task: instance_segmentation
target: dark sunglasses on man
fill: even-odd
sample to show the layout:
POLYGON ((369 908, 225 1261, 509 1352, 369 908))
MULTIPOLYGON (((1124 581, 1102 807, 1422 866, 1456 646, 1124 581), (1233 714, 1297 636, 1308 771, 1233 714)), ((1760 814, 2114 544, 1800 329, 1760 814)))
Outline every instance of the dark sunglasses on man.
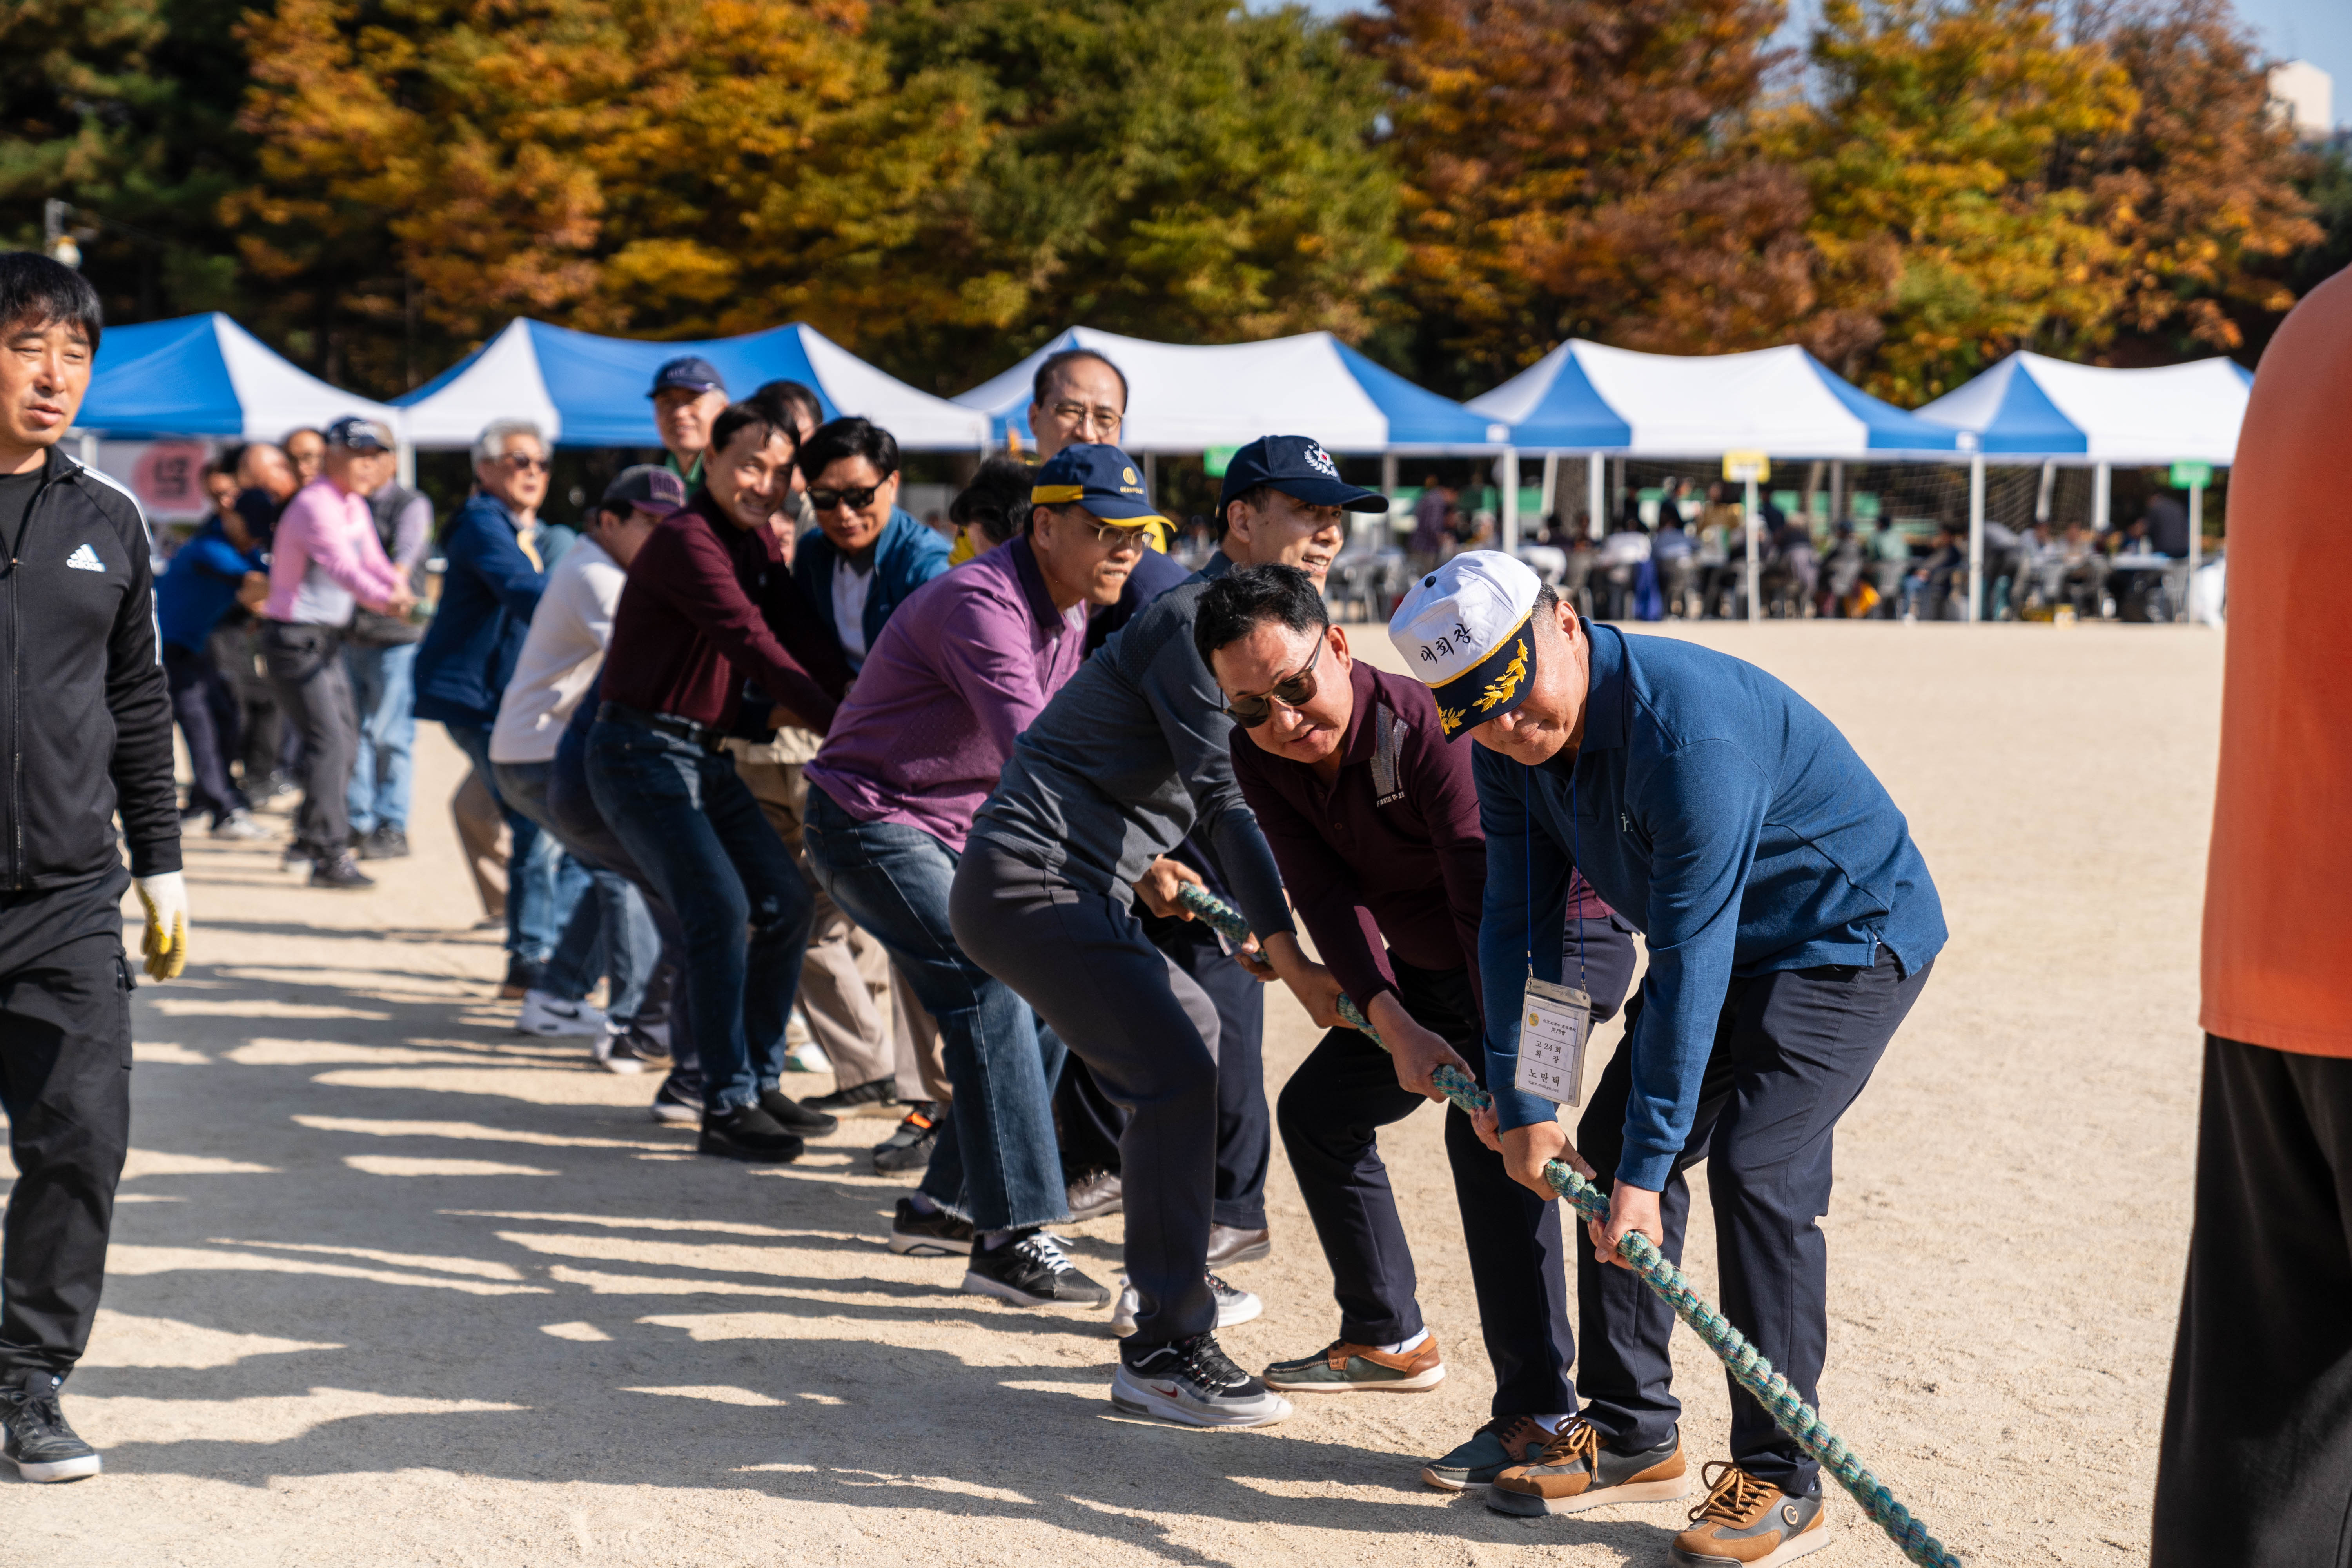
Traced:
POLYGON ((837 510, 860 510, 871 504, 882 487, 878 485, 856 489, 835 489, 812 488, 805 492, 814 510, 827 511, 837 510))
POLYGON ((1305 666, 1297 673, 1276 684, 1269 694, 1255 696, 1237 696, 1230 698, 1223 710, 1243 729, 1255 729, 1271 719, 1274 701, 1297 711, 1314 697, 1318 684, 1315 671, 1327 639, 1318 637, 1315 652, 1305 666))
POLYGON ((510 453, 500 456, 499 461, 517 473, 533 471, 546 472, 551 469, 551 460, 542 457, 532 457, 525 454, 510 453))

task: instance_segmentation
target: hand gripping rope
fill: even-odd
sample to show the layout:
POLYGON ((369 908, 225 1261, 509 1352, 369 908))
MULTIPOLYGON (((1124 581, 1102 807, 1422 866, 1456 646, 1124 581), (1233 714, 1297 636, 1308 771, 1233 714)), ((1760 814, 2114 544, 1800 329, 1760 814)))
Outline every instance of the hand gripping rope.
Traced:
MULTIPOLYGON (((1634 1231, 1621 1239, 1617 1253, 1721 1359, 1735 1380, 1750 1392, 1790 1436, 1849 1492, 1911 1562, 1926 1568, 1962 1568, 1962 1561, 1928 1532, 1839 1437, 1829 1432, 1817 1414, 1740 1332, 1698 1295, 1686 1278, 1645 1236, 1634 1231)), ((1547 1181, 1581 1216, 1606 1224, 1610 1211, 1609 1198, 1563 1162, 1552 1161, 1544 1168, 1547 1181)), ((1251 935, 1244 916, 1202 888, 1187 884, 1180 891, 1181 902, 1236 945, 1251 935)), ((1487 1093, 1455 1068, 1440 1066, 1432 1082, 1465 1112, 1483 1111, 1492 1104, 1487 1093)), ((1380 1037, 1356 1005, 1343 995, 1338 1007, 1341 1019, 1380 1045, 1380 1037)))

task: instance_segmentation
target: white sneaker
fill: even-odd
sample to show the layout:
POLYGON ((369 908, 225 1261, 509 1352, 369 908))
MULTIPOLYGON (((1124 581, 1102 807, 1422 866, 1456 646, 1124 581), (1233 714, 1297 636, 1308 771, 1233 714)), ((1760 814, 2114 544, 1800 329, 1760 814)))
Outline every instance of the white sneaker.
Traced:
POLYGON ((1236 1367, 1223 1352, 1212 1333, 1139 1351, 1132 1345, 1123 1346, 1112 1386, 1112 1402, 1122 1412, 1197 1426, 1261 1426, 1279 1422, 1293 1413, 1289 1402, 1236 1367))
POLYGON ((791 1046, 786 1054, 784 1068, 786 1071, 803 1073, 832 1073, 833 1065, 821 1047, 812 1038, 791 1046))
MULTIPOLYGON (((1213 1274, 1205 1277, 1217 1304, 1216 1328, 1220 1330, 1255 1320, 1263 1315, 1264 1302, 1256 1294, 1234 1288, 1213 1274)), ((1111 1320, 1111 1330, 1116 1337, 1128 1338, 1136 1331, 1140 1295, 1122 1274, 1119 1291, 1111 1320)))
POLYGON ((516 1032, 545 1037, 578 1037, 606 1041, 609 1033, 604 1011, 585 1002, 564 999, 541 989, 527 989, 515 1026, 516 1032))
POLYGON ((273 830, 258 823, 248 811, 239 808, 226 815, 210 829, 210 836, 215 838, 241 841, 251 841, 273 837, 273 830))

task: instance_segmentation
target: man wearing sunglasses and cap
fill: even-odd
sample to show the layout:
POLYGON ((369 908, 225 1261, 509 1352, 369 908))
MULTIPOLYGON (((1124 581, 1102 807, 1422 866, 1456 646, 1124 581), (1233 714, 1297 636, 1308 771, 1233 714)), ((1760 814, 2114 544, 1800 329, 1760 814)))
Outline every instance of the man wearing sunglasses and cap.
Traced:
MULTIPOLYGON (((1304 437, 1265 437, 1234 455, 1221 495, 1222 548, 1203 571, 1154 601, 1085 665, 1022 736, 971 831, 949 900, 955 938, 971 959, 1025 998, 1130 1117, 1122 1142, 1127 1269, 1138 1300, 1111 1392, 1119 1408, 1194 1426, 1262 1426, 1287 1415, 1288 1404, 1231 1363, 1215 1342, 1219 1304, 1208 1275, 1217 1124, 1216 1016, 1202 988, 1150 943, 1131 907, 1139 896, 1157 914, 1182 915, 1177 889, 1199 875, 1164 858, 1198 823, 1263 946, 1263 959, 1327 1026, 1336 1018, 1338 983, 1299 949, 1274 859, 1234 779, 1223 700, 1192 644, 1193 612, 1209 584, 1238 565, 1290 563, 1319 582, 1344 540, 1346 512, 1385 509, 1381 496, 1342 481, 1329 455, 1304 437)), ((1129 470, 1119 484, 1142 498, 1140 476, 1129 470)))
MULTIPOLYGON (((1537 1515, 1645 1499, 1682 1459, 1668 1344, 1673 1315, 1614 1255, 1620 1238, 1636 1230, 1678 1258, 1688 1209, 1687 1166, 1707 1161, 1723 1310, 1808 1402, 1816 1403, 1826 1340, 1826 1247, 1816 1221, 1829 1207, 1833 1131, 1917 997, 1947 935, 1938 896, 1902 814, 1841 732, 1790 689, 1750 665, 1697 646, 1584 623, 1517 560, 1483 550, 1459 555, 1420 580, 1400 604, 1389 631, 1409 668, 1429 687, 1448 738, 1470 736, 1488 861, 1479 952, 1493 1112, 1481 1121, 1517 1180, 1549 1198, 1543 1163, 1556 1157, 1582 1169, 1611 1194, 1612 1213, 1579 1253, 1583 1406, 1531 1464, 1502 1471, 1487 1500, 1497 1511, 1537 1515), (1619 1048, 1601 1075, 1571 1144, 1556 1116, 1577 1098, 1589 1000, 1563 984, 1562 912, 1573 870, 1646 935, 1649 964, 1619 1048)), ((1681 1563, 1779 1564, 1828 1542, 1817 1464, 1734 1382, 1729 1459, 1706 1466, 1707 1494, 1673 1545, 1681 1563)))

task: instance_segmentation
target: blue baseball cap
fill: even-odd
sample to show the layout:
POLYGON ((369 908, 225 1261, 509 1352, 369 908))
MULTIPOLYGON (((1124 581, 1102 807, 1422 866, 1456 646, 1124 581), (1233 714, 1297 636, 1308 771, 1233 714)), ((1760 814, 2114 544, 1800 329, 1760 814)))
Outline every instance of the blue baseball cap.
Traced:
POLYGON ((672 359, 663 363, 657 371, 648 397, 656 396, 663 391, 674 388, 687 389, 698 394, 715 391, 724 393, 728 389, 717 368, 701 357, 689 355, 672 359))
POLYGON ((1221 517, 1232 500, 1260 486, 1269 486, 1309 506, 1336 506, 1350 511, 1386 512, 1390 503, 1382 493, 1348 483, 1340 478, 1337 463, 1318 441, 1298 436, 1265 436, 1240 448, 1228 462, 1218 505, 1221 517))
POLYGON ((1064 447, 1035 472, 1031 495, 1033 504, 1078 504, 1105 522, 1168 521, 1151 502, 1138 464, 1118 447, 1106 444, 1082 444, 1064 447))
POLYGON ((358 415, 341 416, 330 424, 322 434, 326 445, 371 453, 394 450, 389 432, 381 425, 358 415))

